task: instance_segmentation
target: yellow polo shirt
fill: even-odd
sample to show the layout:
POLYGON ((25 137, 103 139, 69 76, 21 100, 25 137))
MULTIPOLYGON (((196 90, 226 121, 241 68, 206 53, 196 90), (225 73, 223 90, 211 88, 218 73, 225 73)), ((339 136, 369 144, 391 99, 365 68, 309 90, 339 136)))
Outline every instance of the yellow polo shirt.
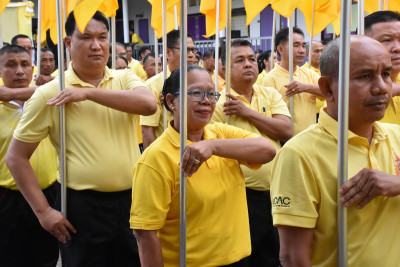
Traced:
POLYGON ((147 79, 147 74, 144 70, 142 65, 139 60, 132 59, 130 63, 128 64, 128 68, 129 68, 133 71, 134 71, 136 75, 144 81, 148 80, 147 79))
POLYGON ((4 85, 4 83, 1 77, 0 80, 0 86, 3 85, 4 85))
MULTIPOLYGON (((337 259, 337 139, 338 122, 321 109, 319 122, 300 134, 288 141, 278 154, 273 165, 271 189, 272 210, 274 225, 285 225, 304 228, 314 228, 311 259, 313 266, 334 267, 338 266, 337 259)), ((356 209, 354 205, 347 208, 348 242, 348 265, 354 267, 377 266, 400 266, 400 245, 399 241, 400 231, 398 224, 400 217, 398 210, 400 203, 400 196, 395 197, 376 197, 362 209, 356 209)), ((395 175, 400 175, 400 141, 399 137, 400 127, 396 125, 377 122, 373 124, 374 132, 370 145, 368 140, 349 131, 348 163, 348 178, 352 177, 364 168, 371 168, 395 175)))
MULTIPOLYGON (((288 116, 290 119, 290 114, 287 107, 280 94, 274 88, 268 87, 263 87, 255 84, 253 87, 253 95, 250 104, 244 96, 237 94, 234 90, 230 90, 232 94, 241 99, 245 106, 265 116, 270 117, 278 114, 288 116)), ((246 187, 253 189, 253 190, 266 191, 270 189, 270 182, 272 162, 263 165, 259 170, 254 170, 242 165, 241 169, 244 175, 246 183, 246 187)), ((262 136, 268 139, 273 145, 277 152, 281 147, 279 141, 271 138, 261 131, 252 123, 245 119, 235 115, 231 115, 229 124, 231 125, 248 131, 262 136)), ((225 101, 225 93, 224 90, 217 104, 212 118, 212 122, 225 122, 225 116, 223 112, 223 105, 225 101)))
MULTIPOLYGON (((391 123, 400 125, 400 96, 393 96, 385 113, 385 115, 381 122, 391 123)), ((396 83, 400 83, 400 75, 399 75, 396 80, 396 83)))
MULTIPOLYGON (((318 115, 319 113, 321 108, 325 106, 326 106, 326 102, 324 99, 323 101, 318 98, 314 96, 316 99, 316 111, 318 115)), ((320 69, 314 68, 316 67, 311 66, 310 69, 314 71, 320 76, 321 76, 321 74, 320 69)), ((308 62, 307 62, 301 67, 305 68, 309 68, 308 62)))
MULTIPOLYGON (((140 116, 140 125, 145 126, 157 127, 156 132, 155 130, 156 137, 159 137, 164 131, 163 118, 163 114, 164 104, 160 102, 160 95, 162 91, 164 83, 164 74, 165 73, 161 72, 146 81, 146 86, 150 88, 157 100, 157 111, 153 115, 147 116, 140 116)), ((173 116, 171 112, 167 111, 167 120, 168 122, 172 120, 173 116)), ((171 74, 169 68, 167 68, 167 79, 171 74)))
MULTIPOLYGON (((293 130, 294 136, 316 122, 316 101, 314 95, 307 93, 301 93, 293 96, 294 109, 294 128, 293 130)), ((280 66, 279 62, 275 64, 274 69, 267 73, 263 81, 262 85, 266 87, 272 87, 278 90, 281 94, 289 109, 289 99, 286 95, 287 88, 283 87, 289 83, 289 72, 280 66)), ((319 76, 314 71, 301 67, 297 67, 293 74, 293 80, 309 84, 318 84, 319 76)))
MULTIPOLYGON (((226 86, 225 87, 226 83, 225 80, 221 77, 218 75, 218 86, 217 84, 218 88, 218 92, 220 92, 224 90, 226 86)), ((215 71, 214 71, 212 76, 212 80, 215 85, 215 71)))
MULTIPOLYGON (((112 192, 126 190, 131 188, 131 171, 140 154, 137 141, 135 116, 86 100, 65 105, 66 143, 67 186, 75 190, 83 190, 87 189, 106 192, 112 192)), ((38 88, 27 103, 26 108, 20 122, 15 130, 14 137, 23 142, 32 143, 42 141, 48 134, 59 155, 60 153, 59 115, 59 106, 47 106, 47 101, 58 93, 58 77, 54 80, 38 88)), ((111 70, 105 67, 104 77, 98 86, 98 90, 106 89, 113 90, 128 90, 145 86, 141 80, 129 70, 111 70)), ((65 87, 93 87, 92 85, 79 79, 71 66, 65 73, 65 87)))
MULTIPOLYGON (((187 266, 217 266, 228 265, 250 255, 251 248, 246 196, 244 179, 239 167, 239 161, 231 159, 213 156, 204 162, 195 174, 187 178, 187 266)), ((130 221, 131 229, 158 230, 164 261, 164 266, 169 267, 179 266, 179 200, 180 196, 179 185, 180 169, 178 164, 180 160, 180 136, 170 124, 163 135, 150 145, 139 159, 133 171, 132 202, 130 221)), ((238 128, 219 123, 215 123, 204 127, 204 140, 259 137, 258 136, 238 128)), ((256 168, 261 165, 251 165, 256 168)), ((188 140, 188 145, 193 143, 188 140)))
MULTIPOLYGON (((0 105, 0 186, 6 188, 14 190, 19 190, 5 162, 6 153, 12 138, 15 129, 22 115, 22 108, 14 102, 1 102, 0 105)), ((54 183, 58 175, 57 162, 57 155, 49 139, 47 138, 41 141, 37 148, 30 158, 30 162, 39 182, 41 189, 45 189, 54 183)))
POLYGON ((262 82, 264 78, 267 73, 265 69, 260 73, 259 74, 257 80, 255 83, 257 85, 262 85, 262 82))

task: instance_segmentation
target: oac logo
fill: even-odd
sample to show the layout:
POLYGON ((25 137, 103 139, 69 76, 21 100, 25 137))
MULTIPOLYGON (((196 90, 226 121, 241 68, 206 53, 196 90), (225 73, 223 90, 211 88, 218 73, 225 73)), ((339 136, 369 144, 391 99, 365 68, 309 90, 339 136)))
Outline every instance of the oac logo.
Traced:
POLYGON ((274 197, 273 200, 273 206, 276 207, 290 207, 291 201, 292 200, 288 197, 278 196, 280 197, 274 197))

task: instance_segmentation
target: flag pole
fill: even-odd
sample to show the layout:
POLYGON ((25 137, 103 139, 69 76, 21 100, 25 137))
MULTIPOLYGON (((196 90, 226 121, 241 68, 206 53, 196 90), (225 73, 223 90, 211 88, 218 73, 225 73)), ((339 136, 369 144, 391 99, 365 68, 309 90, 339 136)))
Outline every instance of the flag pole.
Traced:
MULTIPOLYGON (((60 105, 59 109, 60 113, 60 126, 59 124, 60 130, 60 167, 59 165, 61 184, 61 211, 65 218, 67 215, 67 198, 66 185, 67 181, 66 164, 66 156, 65 123, 65 105, 60 105)), ((63 91, 65 87, 64 60, 63 32, 63 23, 62 0, 56 0, 57 16, 57 35, 58 43, 57 47, 58 51, 59 73, 59 91, 63 91)))
POLYGON ((115 69, 116 67, 116 33, 116 23, 115 16, 111 17, 111 27, 112 31, 111 35, 112 49, 112 69, 115 69))
POLYGON ((37 41, 36 46, 37 44, 37 49, 36 54, 37 58, 36 63, 37 61, 37 76, 41 75, 40 74, 41 69, 40 65, 41 59, 41 24, 42 4, 42 0, 38 0, 38 16, 37 37, 37 41))
POLYGON ((124 39, 124 43, 130 43, 129 36, 129 27, 128 22, 129 24, 128 11, 129 11, 128 6, 128 1, 126 0, 122 0, 122 4, 123 22, 123 27, 124 39))
MULTIPOLYGON (((348 102, 349 94, 348 90, 349 86, 349 69, 350 41, 351 9, 351 1, 346 0, 342 0, 341 5, 341 28, 339 62, 339 90, 338 97, 339 101, 338 112, 338 173, 337 192, 339 192, 340 187, 344 182, 348 180, 348 102)), ((338 262, 340 267, 347 267, 348 263, 347 228, 347 211, 339 200, 340 198, 339 193, 337 193, 337 200, 338 240, 338 262)))
POLYGON ((310 32, 310 37, 309 48, 309 52, 308 59, 309 69, 311 69, 311 58, 312 50, 313 34, 314 21, 315 5, 315 0, 313 0, 312 13, 311 27, 310 32))
POLYGON ((178 16, 177 7, 175 4, 174 9, 174 18, 175 26, 175 30, 178 30, 179 26, 178 28, 178 16))
POLYGON ((214 72, 215 78, 215 92, 218 92, 218 79, 219 63, 218 65, 219 57, 219 50, 220 42, 219 37, 220 39, 219 28, 220 10, 220 0, 217 0, 216 5, 216 24, 215 43, 215 50, 214 54, 215 66, 215 74, 214 72))
POLYGON ((358 35, 364 35, 364 18, 365 14, 364 7, 364 0, 358 0, 358 6, 357 4, 358 10, 358 35))
MULTIPOLYGON (((289 38, 289 82, 292 82, 293 80, 293 27, 294 11, 292 15, 288 18, 289 38)), ((290 96, 289 99, 289 110, 291 115, 292 129, 294 126, 294 105, 293 96, 290 96)))
POLYGON ((275 44, 276 26, 276 11, 273 11, 273 24, 272 31, 271 48, 271 53, 270 60, 271 60, 270 65, 270 69, 271 71, 274 67, 274 60, 275 48, 275 44))
MULTIPOLYGON (((226 37, 225 66, 226 69, 225 74, 225 86, 226 84, 225 90, 226 94, 231 92, 230 91, 230 87, 231 81, 230 77, 231 73, 231 10, 232 0, 227 0, 226 3, 226 37)), ((230 116, 225 116, 225 120, 229 125, 230 121, 230 116)), ((226 95, 226 101, 230 100, 229 99, 226 95)))
MULTIPOLYGON (((180 162, 184 161, 183 160, 183 156, 185 151, 187 140, 187 68, 187 0, 181 0, 181 19, 180 42, 180 89, 180 162)), ((187 239, 186 230, 186 219, 187 197, 186 178, 183 171, 181 169, 180 174, 180 267, 186 267, 186 237, 187 239)))
MULTIPOLYGON (((64 7, 63 16, 64 14, 63 19, 63 29, 66 22, 66 17, 70 14, 67 14, 66 4, 66 0, 63 0, 63 9, 64 7)), ((67 66, 68 67, 70 63, 70 54, 68 50, 65 51, 66 56, 66 60, 67 66)), ((64 61, 61 63, 64 64, 64 61)))
POLYGON ((159 53, 158 40, 156 32, 154 30, 154 39, 155 47, 154 45, 155 61, 156 66, 155 71, 156 76, 158 73, 158 63, 159 53))
MULTIPOLYGON (((168 73, 167 64, 167 37, 166 30, 167 20, 166 15, 167 17, 166 8, 166 0, 162 0, 162 22, 163 20, 162 26, 162 30, 163 38, 162 36, 163 50, 163 80, 165 81, 167 78, 167 71, 168 73)), ((167 111, 164 105, 163 107, 163 125, 164 131, 167 127, 167 122, 168 124, 167 117, 167 111)))

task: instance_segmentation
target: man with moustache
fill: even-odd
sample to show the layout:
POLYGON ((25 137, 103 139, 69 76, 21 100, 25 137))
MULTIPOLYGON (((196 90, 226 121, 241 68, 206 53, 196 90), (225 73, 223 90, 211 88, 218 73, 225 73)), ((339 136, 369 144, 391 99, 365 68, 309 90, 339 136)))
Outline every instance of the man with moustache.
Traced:
MULTIPOLYGON (((343 184, 340 190, 340 200, 347 209, 348 239, 348 266, 399 266, 400 262, 399 245, 400 231, 398 224, 400 217, 398 210, 400 203, 400 152, 399 125, 376 122, 383 118, 390 100, 392 84, 391 77, 392 66, 389 54, 382 44, 366 36, 352 36, 350 47, 349 90, 348 174, 351 178, 343 184)), ((339 61, 340 39, 335 39, 325 48, 320 58, 321 76, 318 83, 327 102, 327 108, 321 109, 319 122, 287 142, 276 157, 272 172, 271 196, 274 224, 278 227, 281 248, 280 257, 282 266, 320 266, 329 267, 338 266, 337 257, 337 166, 339 61)))
POLYGON ((43 48, 41 49, 40 60, 40 74, 35 80, 36 85, 39 86, 44 84, 54 79, 55 78, 51 75, 54 71, 55 67, 55 61, 53 52, 48 48, 43 48))

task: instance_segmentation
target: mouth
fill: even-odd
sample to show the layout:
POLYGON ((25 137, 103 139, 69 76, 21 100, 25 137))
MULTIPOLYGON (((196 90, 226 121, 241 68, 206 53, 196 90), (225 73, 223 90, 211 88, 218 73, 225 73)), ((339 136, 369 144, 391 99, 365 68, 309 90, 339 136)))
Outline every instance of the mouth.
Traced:
POLYGON ((103 58, 103 55, 99 54, 100 55, 94 54, 96 55, 89 55, 90 58, 98 59, 103 58))
POLYGON ((199 110, 196 112, 202 115, 207 116, 211 114, 211 110, 199 110))

